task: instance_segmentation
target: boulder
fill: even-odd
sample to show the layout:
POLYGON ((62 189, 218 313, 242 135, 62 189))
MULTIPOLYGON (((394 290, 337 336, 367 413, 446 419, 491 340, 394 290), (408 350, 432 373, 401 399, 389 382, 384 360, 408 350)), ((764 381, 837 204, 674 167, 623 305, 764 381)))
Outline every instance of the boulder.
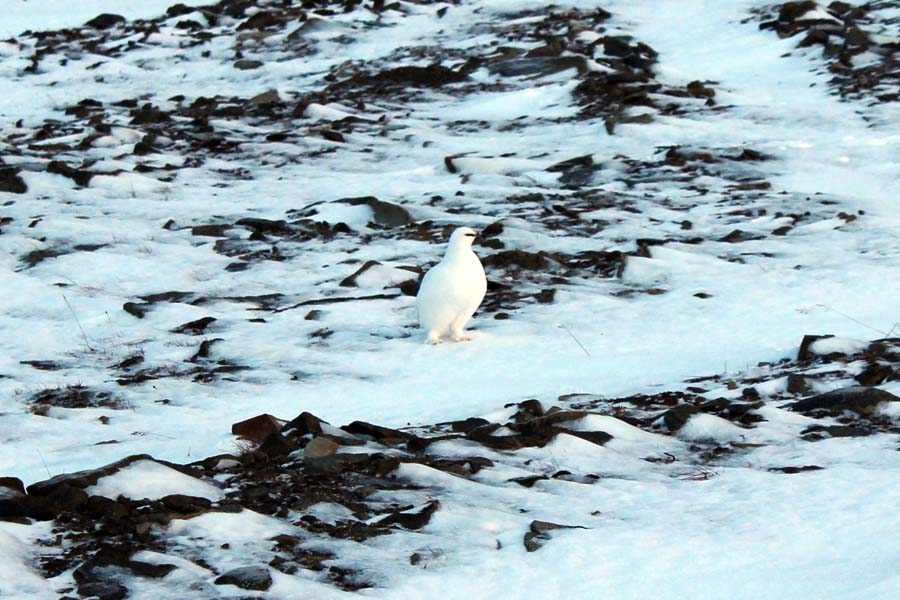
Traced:
POLYGON ((221 575, 215 580, 215 584, 220 585, 230 584, 246 590, 251 590, 264 591, 270 588, 273 582, 270 572, 267 568, 258 566, 246 566, 233 569, 221 575))

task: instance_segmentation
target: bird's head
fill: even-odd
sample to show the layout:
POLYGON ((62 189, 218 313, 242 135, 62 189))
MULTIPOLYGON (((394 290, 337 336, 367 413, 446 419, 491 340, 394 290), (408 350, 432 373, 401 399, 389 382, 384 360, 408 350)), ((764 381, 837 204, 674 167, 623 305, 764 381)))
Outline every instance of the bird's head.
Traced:
POLYGON ((460 249, 470 249, 477 236, 476 232, 472 229, 467 227, 457 227, 451 235, 449 242, 449 250, 460 249))

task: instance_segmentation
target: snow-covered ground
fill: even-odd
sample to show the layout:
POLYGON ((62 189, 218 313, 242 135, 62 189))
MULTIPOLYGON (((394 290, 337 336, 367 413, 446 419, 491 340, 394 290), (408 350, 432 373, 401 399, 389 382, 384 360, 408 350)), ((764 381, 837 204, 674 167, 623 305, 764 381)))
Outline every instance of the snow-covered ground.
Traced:
MULTIPOLYGON (((401 65, 461 67, 468 57, 542 45, 527 33, 552 12, 544 1, 500 0, 455 4, 400 2, 399 10, 326 13, 298 39, 302 16, 254 36, 233 26, 254 13, 213 23, 199 10, 160 22, 159 31, 111 33, 108 43, 47 53, 28 71, 38 47, 33 37, 0 42, 0 156, 28 185, 25 194, 0 193, 0 471, 29 483, 142 453, 179 464, 239 449, 230 424, 266 412, 288 420, 306 410, 336 425, 363 420, 391 427, 421 426, 479 415, 499 422, 512 413, 503 406, 536 397, 547 407, 576 392, 611 398, 686 389, 690 378, 719 375, 703 396, 740 398, 725 382, 761 377, 764 422, 747 431, 712 415, 696 415, 674 436, 644 431, 616 419, 590 424, 615 438, 603 447, 563 434, 542 448, 489 452, 495 464, 466 480, 422 465, 402 464, 397 477, 423 489, 378 493, 412 506, 438 496, 442 506, 424 530, 338 544, 339 563, 363 572, 376 585, 354 593, 385 598, 895 598, 900 588, 900 462, 897 432, 810 442, 800 438, 813 419, 784 410, 785 376, 756 365, 795 357, 804 334, 831 334, 858 342, 818 352, 861 352, 868 340, 900 336, 900 113, 895 102, 840 98, 820 50, 760 28, 762 1, 555 2, 554 12, 609 10, 609 20, 559 19, 552 33, 573 41, 626 34, 656 50, 654 104, 628 106, 610 134, 608 119, 584 114, 576 89, 584 74, 573 69, 515 77, 487 67, 473 68, 466 81, 407 93, 366 89, 359 98, 314 97, 332 82, 401 65), (476 316, 474 342, 427 347, 415 323, 414 299, 396 287, 443 254, 443 225, 483 227, 500 222, 503 249, 548 253, 556 280, 538 270, 488 267, 488 278, 522 295, 476 316), (209 117, 210 134, 234 144, 233 152, 209 152, 177 133, 195 125, 187 108, 198 98, 217 96, 242 106, 237 115, 209 117), (317 237, 237 225, 245 217, 291 221, 299 216, 349 225, 347 232, 317 237), (403 207, 426 233, 371 225, 372 208, 330 202, 365 195, 403 207), (619 277, 555 266, 585 251, 629 253, 619 277), (701 470, 690 446, 712 442, 761 444, 701 470), (756 151, 768 160, 692 162, 663 161, 672 146, 717 155, 756 151), (170 113, 171 139, 145 137, 154 121, 137 122, 128 98, 170 113), (557 531, 540 551, 527 553, 521 539, 534 519, 587 528, 557 531), (525 489, 508 479, 562 470, 603 476, 592 485, 552 478, 525 489), (592 174, 580 184, 567 185, 553 164, 590 155, 592 174), (246 100, 273 89, 288 117, 252 112, 246 100), (83 385, 92 407, 64 408, 45 398, 83 385), (93 173, 86 187, 46 168, 52 158, 93 173), (715 90, 714 99, 663 95, 695 80, 715 90), (198 335, 173 329, 206 316, 216 319, 198 335), (103 107, 85 116, 67 110, 88 97, 103 107), (179 21, 192 19, 212 35, 201 43, 179 21), (825 468, 791 475, 766 470, 806 464, 825 468), (340 284, 369 260, 380 261, 348 287, 340 284), (228 226, 214 238, 190 229, 211 223, 228 226), (680 459, 672 465, 642 460, 665 451, 680 459), (426 568, 409 564, 410 551, 427 552, 426 568), (387 298, 334 303, 334 298, 378 295, 387 298), (556 289, 550 303, 532 299, 547 287, 556 289), (174 291, 184 293, 157 302, 147 296, 174 291), (139 305, 142 319, 122 306, 139 305)), ((195 597, 227 597, 210 572, 239 566, 217 546, 243 547, 282 532, 285 522, 248 512, 212 513, 173 523, 171 536, 207 561, 129 587, 133 598, 149 598, 188 580, 204 582, 195 597)), ((80 25, 100 11, 147 19, 163 13, 168 2, 87 2, 48 14, 50 2, 16 1, 0 35, 80 25)), ((57 598, 64 574, 47 586, 30 569, 31 541, 47 534, 47 525, 0 524, 0 596, 57 598)), ((267 598, 337 597, 347 594, 312 577, 275 573, 267 598)), ((91 493, 150 494, 123 469, 91 493)), ((159 468, 137 465, 135 478, 181 485, 159 468)), ((442 441, 429 449, 436 455, 469 456, 473 449, 442 441)), ((881 2, 879 15, 896 33, 897 3, 881 2)), ((217 499, 218 488, 195 482, 191 495, 217 499)), ((587 71, 608 70, 601 43, 587 71)), ((851 384, 837 376, 812 392, 851 384)), ((878 386, 900 396, 900 380, 878 386)), ((484 258, 498 249, 475 246, 484 258)))

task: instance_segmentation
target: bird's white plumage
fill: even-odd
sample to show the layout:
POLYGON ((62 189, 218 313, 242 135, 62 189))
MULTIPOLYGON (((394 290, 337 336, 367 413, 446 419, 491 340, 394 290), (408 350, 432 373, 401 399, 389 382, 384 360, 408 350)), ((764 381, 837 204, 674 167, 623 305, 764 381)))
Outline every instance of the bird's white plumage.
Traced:
POLYGON ((445 337, 455 341, 470 339, 462 331, 480 305, 486 293, 487 282, 484 270, 480 261, 471 248, 476 234, 472 229, 461 227, 455 230, 451 236, 446 253, 442 261, 426 273, 422 281, 417 297, 417 305, 420 326, 426 331, 428 343, 437 344, 445 337))

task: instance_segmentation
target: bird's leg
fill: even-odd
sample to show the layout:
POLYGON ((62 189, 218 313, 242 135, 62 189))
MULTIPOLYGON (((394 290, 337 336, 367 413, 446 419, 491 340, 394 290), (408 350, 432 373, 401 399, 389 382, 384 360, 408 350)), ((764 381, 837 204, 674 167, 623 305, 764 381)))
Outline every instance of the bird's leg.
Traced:
POLYGON ((437 345, 443 342, 442 341, 438 333, 434 331, 430 331, 427 336, 426 343, 430 345, 437 345))

